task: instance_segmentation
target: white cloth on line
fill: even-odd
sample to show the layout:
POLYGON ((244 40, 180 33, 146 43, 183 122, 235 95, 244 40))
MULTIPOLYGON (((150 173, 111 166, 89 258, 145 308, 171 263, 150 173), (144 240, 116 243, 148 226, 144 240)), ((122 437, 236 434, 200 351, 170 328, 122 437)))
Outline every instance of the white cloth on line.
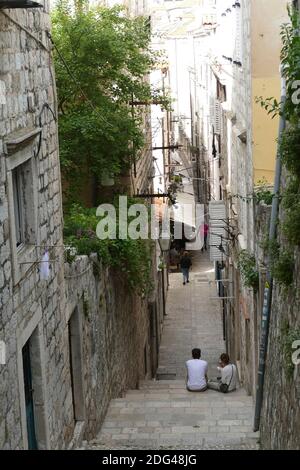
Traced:
POLYGON ((41 280, 46 280, 49 278, 50 274, 50 268, 49 257, 49 253, 50 252, 46 251, 43 256, 41 261, 40 274, 41 280))

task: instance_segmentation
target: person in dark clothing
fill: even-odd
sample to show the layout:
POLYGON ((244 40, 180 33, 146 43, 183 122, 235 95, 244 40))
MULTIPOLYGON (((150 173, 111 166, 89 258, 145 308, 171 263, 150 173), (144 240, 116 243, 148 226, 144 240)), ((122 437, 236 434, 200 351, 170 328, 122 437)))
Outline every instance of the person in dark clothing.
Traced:
POLYGON ((209 227, 205 222, 200 228, 204 243, 202 249, 201 247, 201 252, 203 252, 204 248, 207 252, 207 242, 209 227))
POLYGON ((186 285, 184 284, 189 283, 189 271, 192 264, 191 260, 188 254, 188 252, 184 252, 184 253, 180 261, 180 265, 183 276, 183 285, 186 285))

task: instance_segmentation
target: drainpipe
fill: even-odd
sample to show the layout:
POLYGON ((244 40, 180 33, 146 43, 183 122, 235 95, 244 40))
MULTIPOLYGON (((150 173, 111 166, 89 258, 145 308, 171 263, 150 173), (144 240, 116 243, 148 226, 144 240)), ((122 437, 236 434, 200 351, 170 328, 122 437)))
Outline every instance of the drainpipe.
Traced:
MULTIPOLYGON (((261 327, 261 333, 259 353, 259 361, 257 385, 254 424, 254 432, 259 431, 262 405, 263 401, 263 392, 265 373, 266 358, 268 345, 269 328, 272 303, 273 279, 270 269, 270 254, 268 257, 268 264, 264 294, 264 300, 261 327)), ((274 194, 272 202, 272 208, 269 233, 269 241, 272 241, 276 239, 276 230, 279 207, 279 196, 281 176, 282 169, 281 158, 278 144, 277 150, 274 189, 274 194)), ((281 70, 281 112, 278 137, 278 142, 280 142, 282 134, 286 126, 286 121, 284 115, 284 108, 286 100, 286 83, 281 70)))

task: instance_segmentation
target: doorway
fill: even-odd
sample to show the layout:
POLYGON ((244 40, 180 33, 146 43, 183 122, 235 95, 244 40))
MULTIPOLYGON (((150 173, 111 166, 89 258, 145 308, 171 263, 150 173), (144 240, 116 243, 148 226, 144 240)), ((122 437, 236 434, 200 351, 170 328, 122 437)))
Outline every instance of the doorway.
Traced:
POLYGON ((37 450, 38 448, 36 432, 33 394, 34 390, 33 388, 32 371, 30 344, 30 338, 22 349, 23 368, 24 386, 25 397, 26 419, 27 430, 28 448, 30 450, 37 450))
POLYGON ((71 316, 68 324, 69 340, 69 347, 70 369, 72 394, 74 421, 85 421, 85 401, 83 381, 82 349, 82 340, 81 336, 82 328, 81 316, 78 308, 76 307, 71 316))

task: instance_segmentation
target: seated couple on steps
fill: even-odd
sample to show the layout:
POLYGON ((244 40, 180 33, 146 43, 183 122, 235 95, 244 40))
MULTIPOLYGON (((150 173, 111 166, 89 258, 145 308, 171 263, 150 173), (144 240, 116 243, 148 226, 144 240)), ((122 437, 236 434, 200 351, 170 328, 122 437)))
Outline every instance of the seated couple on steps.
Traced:
POLYGON ((188 391, 195 391, 202 392, 208 389, 208 388, 214 390, 224 393, 230 392, 236 390, 238 381, 237 369, 235 365, 230 363, 229 355, 226 353, 221 354, 218 369, 221 376, 214 380, 208 380, 207 374, 208 370, 208 363, 201 359, 201 350, 197 348, 192 350, 192 355, 193 359, 191 359, 186 362, 187 372, 187 382, 186 386, 188 391))

